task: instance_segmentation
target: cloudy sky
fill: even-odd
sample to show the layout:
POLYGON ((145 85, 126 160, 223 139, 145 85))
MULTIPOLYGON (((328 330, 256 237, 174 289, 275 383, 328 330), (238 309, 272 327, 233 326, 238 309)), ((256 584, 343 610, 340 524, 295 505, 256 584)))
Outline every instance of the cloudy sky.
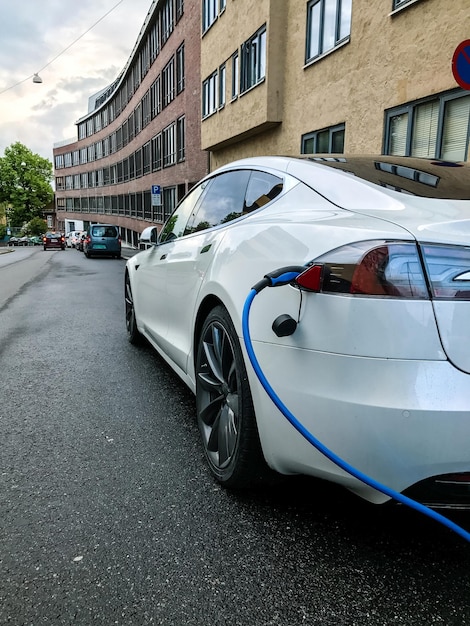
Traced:
POLYGON ((151 0, 12 0, 0 0, 0 158, 6 148, 18 140, 35 153, 52 161, 53 143, 77 137, 75 122, 88 112, 88 97, 111 83, 125 66, 152 4, 151 0), (43 82, 39 84, 32 83, 32 75, 38 71, 43 82), (77 38, 81 38, 67 50, 77 38))

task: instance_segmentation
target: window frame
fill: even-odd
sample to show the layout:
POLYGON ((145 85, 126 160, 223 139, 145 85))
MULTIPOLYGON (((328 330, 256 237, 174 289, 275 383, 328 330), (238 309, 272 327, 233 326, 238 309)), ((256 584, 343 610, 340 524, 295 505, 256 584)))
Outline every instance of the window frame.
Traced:
MULTIPOLYGON (((390 109, 385 111, 383 147, 383 154, 391 155, 391 124, 392 120, 399 115, 408 114, 405 144, 405 152, 404 156, 412 156, 413 140, 413 131, 415 127, 416 112, 420 106, 433 102, 438 102, 439 107, 434 156, 430 158, 442 159, 446 106, 449 102, 470 96, 470 92, 460 89, 437 94, 390 109)), ((467 161, 469 153, 470 131, 470 119, 467 128, 467 133, 465 153, 462 161, 467 161)))
POLYGON ((339 153, 344 153, 345 127, 345 123, 341 123, 334 125, 306 133, 302 135, 301 139, 301 143, 300 150, 301 154, 326 154, 334 152, 331 148, 334 133, 343 131, 343 151, 339 153), (327 130, 329 134, 328 140, 329 148, 328 152, 319 152, 316 147, 317 147, 318 138, 321 133, 325 133, 327 130), (315 150, 311 152, 305 152, 305 146, 306 142, 313 139, 315 143, 315 150))
POLYGON ((203 81, 202 86, 202 101, 201 105, 202 119, 205 119, 217 111, 218 95, 218 71, 216 70, 203 81))
POLYGON ((243 43, 240 50, 239 77, 239 87, 241 95, 264 81, 266 76, 266 52, 267 36, 266 23, 256 31, 256 33, 243 43))
POLYGON ((306 34, 305 43, 305 64, 311 63, 341 46, 349 42, 351 31, 351 15, 349 15, 349 22, 347 34, 342 35, 341 30, 344 6, 348 8, 351 14, 352 0, 310 0, 307 4, 306 34), (325 40, 325 25, 327 25, 325 18, 325 10, 327 2, 335 2, 334 43, 330 47, 326 47, 325 40), (312 53, 312 44, 313 38, 312 27, 313 11, 315 7, 319 7, 320 12, 318 18, 319 23, 318 28, 318 42, 316 42, 316 52, 312 53))

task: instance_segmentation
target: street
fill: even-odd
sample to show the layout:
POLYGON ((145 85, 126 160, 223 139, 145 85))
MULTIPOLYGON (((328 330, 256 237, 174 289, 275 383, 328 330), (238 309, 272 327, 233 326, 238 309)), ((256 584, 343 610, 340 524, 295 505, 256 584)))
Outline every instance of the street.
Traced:
MULTIPOLYGON (((148 345, 137 349, 128 343, 125 329, 123 287, 125 260, 89 259, 76 250, 50 251, 27 249, 0 256, 0 624, 23 625, 95 624, 189 626, 352 626, 427 625, 462 626, 470 623, 470 546, 449 530, 411 510, 396 505, 372 506, 339 488, 296 477, 263 492, 230 493, 215 483, 206 467, 197 429, 193 396, 148 345)), ((452 514, 451 518, 470 530, 470 513, 452 514)))

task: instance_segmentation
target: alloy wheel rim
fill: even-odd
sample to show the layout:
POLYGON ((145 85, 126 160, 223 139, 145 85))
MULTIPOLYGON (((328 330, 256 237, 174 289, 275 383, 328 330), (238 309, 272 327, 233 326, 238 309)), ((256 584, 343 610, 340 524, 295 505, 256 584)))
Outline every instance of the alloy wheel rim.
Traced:
POLYGON ((197 377, 197 398, 198 419, 205 449, 210 462, 218 469, 223 469, 228 466, 237 448, 239 433, 239 388, 235 357, 232 341, 225 329, 220 323, 214 322, 208 326, 202 339, 202 348, 199 359, 197 377))

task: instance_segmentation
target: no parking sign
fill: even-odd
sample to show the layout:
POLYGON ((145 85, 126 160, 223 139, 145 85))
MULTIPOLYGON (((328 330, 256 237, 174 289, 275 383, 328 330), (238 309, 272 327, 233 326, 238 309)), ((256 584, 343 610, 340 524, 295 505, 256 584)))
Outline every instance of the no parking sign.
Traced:
POLYGON ((470 90, 470 39, 462 42, 458 45, 453 55, 452 62, 452 72, 457 83, 465 90, 470 90))

